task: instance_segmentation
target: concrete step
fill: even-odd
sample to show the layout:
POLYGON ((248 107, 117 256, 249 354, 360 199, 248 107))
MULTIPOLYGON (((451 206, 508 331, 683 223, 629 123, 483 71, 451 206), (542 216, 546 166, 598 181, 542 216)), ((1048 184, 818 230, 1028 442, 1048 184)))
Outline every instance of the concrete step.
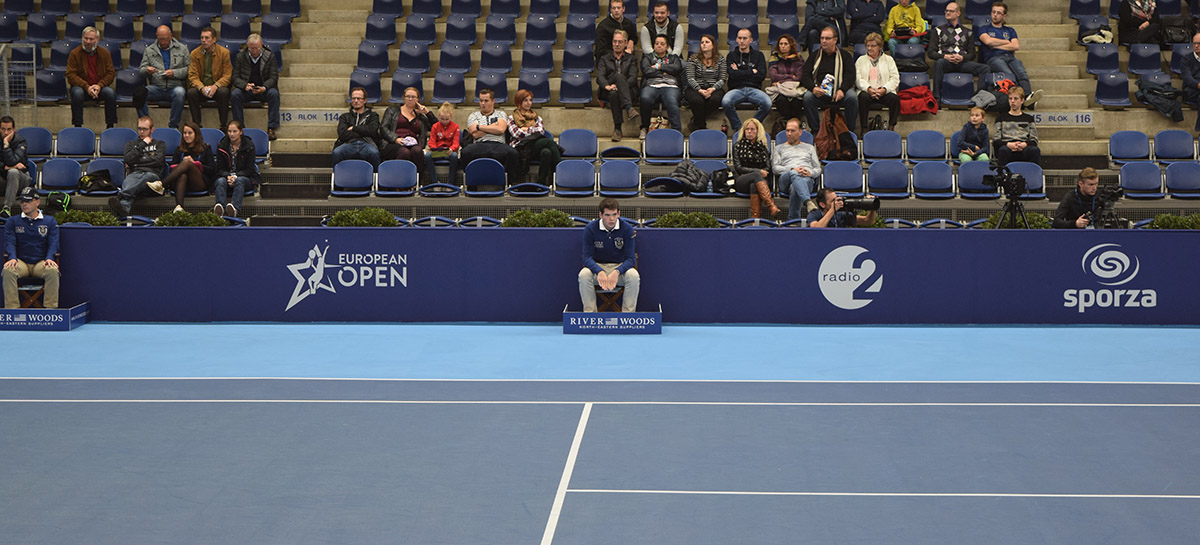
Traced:
MULTIPOLYGON (((357 9, 315 10, 310 9, 306 11, 307 21, 314 23, 356 23, 365 30, 366 16, 370 14, 371 3, 367 2, 365 8, 357 9)), ((334 7, 334 4, 328 4, 328 7, 334 7)), ((356 4, 361 2, 354 0, 356 4)), ((338 2, 337 5, 343 4, 338 2)))

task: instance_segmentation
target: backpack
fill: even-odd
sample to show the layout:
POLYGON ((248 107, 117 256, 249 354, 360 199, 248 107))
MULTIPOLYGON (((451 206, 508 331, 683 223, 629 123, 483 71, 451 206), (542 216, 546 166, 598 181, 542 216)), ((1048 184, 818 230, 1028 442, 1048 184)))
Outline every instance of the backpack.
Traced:
POLYGON ((854 136, 849 130, 844 117, 840 110, 834 106, 825 110, 821 115, 820 127, 814 141, 820 159, 825 161, 842 160, 858 160, 857 144, 854 136))
POLYGON ((1175 16, 1164 16, 1160 18, 1160 31, 1163 42, 1168 43, 1189 43, 1192 37, 1196 32, 1196 28, 1194 20, 1190 16, 1180 15, 1175 16))
POLYGON ((52 216, 69 209, 70 195, 61 191, 53 191, 46 196, 45 214, 52 216))

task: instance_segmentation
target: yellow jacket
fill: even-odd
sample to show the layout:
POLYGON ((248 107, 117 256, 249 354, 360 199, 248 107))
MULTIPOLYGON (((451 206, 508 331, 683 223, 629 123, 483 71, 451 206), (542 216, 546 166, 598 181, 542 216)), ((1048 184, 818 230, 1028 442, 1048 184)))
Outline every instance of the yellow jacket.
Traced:
POLYGON ((912 29, 914 34, 922 34, 926 32, 927 27, 927 23, 921 14, 920 8, 914 3, 910 3, 910 5, 906 8, 898 4, 891 9, 888 17, 883 28, 883 36, 885 40, 890 38, 895 27, 908 27, 912 29))

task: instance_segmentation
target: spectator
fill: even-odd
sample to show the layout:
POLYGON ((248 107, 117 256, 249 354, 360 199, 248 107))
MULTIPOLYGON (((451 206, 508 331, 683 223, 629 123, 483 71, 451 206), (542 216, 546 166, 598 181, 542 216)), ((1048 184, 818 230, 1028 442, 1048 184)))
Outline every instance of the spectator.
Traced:
POLYGON ((689 130, 694 131, 706 128, 706 119, 712 113, 720 109, 725 86, 727 81, 727 67, 724 57, 717 54, 715 37, 705 34, 699 41, 699 51, 690 58, 685 66, 687 79, 687 83, 684 94, 692 114, 689 130))
POLYGON ((585 227, 582 245, 583 267, 578 274, 579 289, 584 312, 597 312, 595 288, 598 284, 603 290, 613 290, 619 286, 624 286, 621 312, 635 312, 640 286, 640 276, 636 268, 635 233, 633 227, 620 221, 619 203, 614 198, 604 198, 599 205, 601 217, 592 221, 585 227))
POLYGON ((117 120, 116 94, 111 86, 115 79, 115 71, 110 52, 105 48, 98 47, 100 33, 96 28, 89 26, 82 31, 82 44, 74 48, 69 54, 65 76, 70 89, 72 123, 74 127, 83 127, 83 102, 88 99, 104 102, 106 128, 115 127, 117 120))
POLYGON ((562 158, 558 144, 545 129, 542 119, 533 108, 533 93, 526 89, 519 89, 515 96, 516 108, 513 113, 508 129, 513 147, 518 151, 521 165, 521 176, 528 172, 531 161, 536 159, 539 165, 538 183, 549 187, 551 181, 551 177, 562 158))
MULTIPOLYGON (((1031 89, 1031 85, 1026 71, 1021 61, 1015 57, 1015 53, 1021 48, 1015 29, 1005 25, 1008 7, 1002 2, 994 2, 991 12, 991 24, 984 27, 979 37, 982 43, 981 60, 989 65, 992 71, 1004 73, 1015 80, 1022 89, 1031 89)), ((1039 90, 1026 97, 1026 107, 1032 108, 1043 93, 1039 90)))
POLYGON ((775 145, 772 153, 771 164, 777 177, 777 183, 782 193, 785 188, 790 188, 788 220, 799 218, 803 207, 807 206, 809 210, 816 207, 811 201, 811 195, 814 188, 814 180, 821 175, 821 164, 814 146, 800 140, 801 131, 799 119, 790 119, 786 125, 786 141, 775 145))
POLYGON ((344 159, 363 159, 377 167, 380 161, 380 154, 375 142, 380 128, 380 120, 378 115, 366 105, 366 90, 360 86, 350 90, 350 110, 339 115, 335 146, 332 152, 331 163, 335 165, 344 159))
POLYGON ((772 56, 775 60, 769 65, 768 73, 771 84, 765 91, 773 102, 777 117, 771 131, 772 135, 784 130, 787 119, 803 117, 803 96, 806 91, 801 85, 804 62, 797 47, 796 41, 788 34, 783 34, 778 40, 772 52, 772 56))
POLYGON ((891 9, 883 30, 888 37, 887 43, 889 51, 893 57, 896 53, 896 48, 898 43, 920 44, 922 36, 926 33, 926 22, 918 6, 912 3, 912 0, 899 0, 898 4, 891 9))
POLYGON ((625 54, 633 55, 637 41, 638 32, 634 22, 624 17, 625 7, 623 0, 610 0, 609 7, 609 15, 596 24, 596 40, 594 46, 594 56, 597 61, 616 49, 622 49, 625 54), (625 32, 625 40, 619 48, 613 41, 614 33, 619 30, 625 32))
POLYGON ((176 203, 174 211, 183 211, 183 204, 187 193, 204 191, 211 188, 216 177, 216 166, 212 149, 204 140, 199 126, 193 122, 187 122, 181 130, 181 141, 174 154, 170 167, 171 171, 163 181, 164 187, 174 190, 176 203))
POLYGON ((883 53, 883 39, 881 35, 872 33, 866 37, 865 44, 868 53, 858 58, 855 64, 855 69, 857 78, 858 96, 859 126, 860 134, 865 133, 868 125, 868 119, 871 104, 882 104, 888 111, 888 130, 894 131, 898 121, 900 106, 900 99, 896 93, 899 83, 899 72, 892 57, 883 53))
MULTIPOLYGON (((1183 81, 1182 88, 1184 102, 1190 104, 1196 104, 1200 99, 1200 31, 1192 36, 1192 54, 1184 56, 1181 61, 1181 76, 1183 81)), ((1196 126, 1200 128, 1200 117, 1196 126)))
POLYGON ((618 30, 612 34, 612 49, 599 58, 596 69, 599 100, 607 101, 612 112, 613 126, 612 142, 619 142, 623 137, 621 129, 623 121, 637 116, 638 112, 633 107, 634 90, 638 84, 637 62, 634 55, 626 50, 627 34, 622 30, 618 30))
POLYGON ((836 39, 836 33, 832 27, 827 27, 821 31, 821 48, 808 57, 801 80, 801 86, 808 89, 803 98, 805 113, 809 128, 815 132, 819 124, 819 110, 833 106, 839 106, 845 110, 845 118, 849 130, 855 130, 854 124, 858 118, 858 97, 853 91, 855 83, 855 64, 850 53, 839 48, 836 39))
POLYGON ((732 130, 737 131, 741 126, 741 120, 736 108, 739 103, 748 102, 758 107, 754 117, 761 122, 769 115, 772 104, 769 96, 761 89, 762 83, 767 74, 767 65, 764 55, 758 50, 752 47, 752 35, 749 29, 741 28, 736 35, 737 47, 726 58, 729 83, 728 90, 722 98, 722 107, 732 130))
POLYGON ((467 130, 474 142, 464 147, 461 153, 462 164, 469 165, 476 158, 494 158, 505 166, 508 185, 515 185, 520 167, 520 155, 514 148, 505 142, 510 119, 503 112, 495 109, 494 92, 486 88, 479 91, 479 102, 480 110, 469 115, 467 130))
POLYGON ((812 46, 819 43, 820 30, 828 26, 834 26, 840 36, 844 38, 846 36, 844 19, 847 7, 846 0, 807 0, 805 7, 805 23, 799 33, 799 39, 801 49, 807 50, 812 46))
POLYGON ((776 205, 772 197, 769 182, 772 170, 768 136, 761 122, 752 118, 745 123, 734 142, 731 155, 733 172, 736 177, 734 181, 735 192, 750 195, 750 215, 754 218, 760 217, 763 204, 767 207, 769 217, 776 218, 780 215, 780 210, 776 205))
POLYGON ((46 309, 57 309, 59 302, 59 288, 60 272, 55 257, 59 250, 59 229, 55 218, 45 215, 39 210, 40 200, 36 188, 26 186, 18 197, 22 212, 19 217, 9 218, 4 225, 4 247, 9 259, 3 265, 3 285, 5 308, 19 308, 18 278, 39 277, 44 280, 43 304, 46 309))
POLYGON ((192 121, 203 127, 201 106, 203 101, 210 99, 216 100, 221 127, 227 126, 229 121, 230 88, 233 70, 228 49, 218 44, 215 30, 210 27, 205 27, 200 34, 202 44, 191 52, 188 75, 188 80, 191 88, 187 90, 187 100, 189 105, 192 121))
POLYGON ((454 104, 445 101, 440 107, 437 116, 439 121, 430 128, 428 142, 428 150, 425 154, 426 166, 431 180, 437 182, 435 160, 439 158, 447 158, 449 163, 449 184, 455 184, 458 171, 461 127, 453 121, 454 104))
POLYGON ((28 158, 26 140, 15 130, 15 121, 11 116, 5 115, 0 118, 0 138, 2 138, 2 148, 0 148, 0 164, 3 168, 5 189, 3 207, 0 211, 0 218, 7 218, 11 216, 17 202, 17 198, 22 189, 32 184, 32 178, 29 172, 27 164, 28 158))
POLYGON ((226 127, 226 135, 219 144, 216 155, 216 180, 214 186, 215 205, 213 210, 217 215, 233 217, 237 217, 242 207, 245 193, 256 185, 259 179, 259 174, 255 160, 256 152, 253 141, 243 137, 243 125, 238 120, 232 120, 226 127))
POLYGON ((261 36, 257 34, 252 34, 247 37, 246 46, 238 52, 232 76, 232 89, 230 96, 233 118, 245 124, 243 104, 248 101, 266 101, 268 108, 268 123, 267 133, 270 141, 276 140, 275 131, 280 127, 280 96, 278 88, 278 66, 273 53, 268 49, 263 47, 261 36))
POLYGON ((681 58, 685 52, 685 36, 680 24, 670 17, 669 6, 664 0, 658 0, 653 4, 652 15, 640 30, 639 41, 642 45, 643 55, 650 55, 654 54, 653 43, 653 37, 661 35, 667 37, 668 47, 668 53, 681 58))
POLYGON ((641 64, 643 85, 640 96, 641 119, 641 132, 640 137, 644 139, 649 128, 650 118, 656 105, 661 103, 667 111, 668 121, 671 129, 682 130, 679 106, 681 95, 680 85, 683 72, 683 62, 679 56, 668 53, 667 36, 655 36, 654 41, 654 50, 652 54, 643 56, 641 64))
POLYGON ((1118 37, 1121 44, 1160 44, 1159 39, 1161 24, 1155 0, 1125 0, 1120 2, 1118 26, 1118 37))
POLYGON ((184 44, 173 37, 170 27, 164 25, 157 28, 155 45, 147 47, 139 67, 140 74, 146 79, 146 84, 135 89, 133 97, 133 103, 139 117, 149 117, 149 111, 146 105, 147 100, 158 102, 169 100, 171 104, 168 128, 179 128, 185 99, 187 79, 190 68, 190 55, 184 44))
POLYGON ((380 160, 406 160, 412 162, 417 167, 418 179, 425 179, 426 164, 423 151, 429 130, 436 122, 436 116, 429 109, 419 102, 419 91, 414 87, 408 87, 403 92, 403 103, 387 107, 380 123, 380 160))
POLYGON ((137 121, 137 138, 126 143, 124 149, 124 161, 127 171, 122 186, 118 194, 107 199, 110 210, 118 217, 129 216, 133 201, 147 188, 160 195, 164 194, 164 186, 161 181, 161 175, 166 165, 165 160, 166 143, 152 137, 154 126, 153 120, 148 116, 142 116, 137 121))
POLYGON ((828 227, 868 227, 874 224, 876 217, 876 211, 872 210, 865 216, 859 216, 852 212, 842 210, 844 203, 843 198, 837 195, 836 191, 828 188, 821 188, 816 195, 816 200, 819 208, 810 212, 807 218, 809 227, 823 228, 828 227))
POLYGON ((1099 175, 1093 167, 1085 167, 1079 174, 1077 180, 1077 187, 1065 195, 1057 208, 1052 221, 1052 227, 1058 229, 1076 228, 1081 229, 1089 228, 1091 221, 1096 213, 1099 204, 1095 198, 1098 188, 1098 179, 1099 175))
POLYGON ((977 106, 971 108, 968 121, 962 128, 957 151, 960 162, 980 161, 989 162, 989 157, 988 153, 990 140, 987 126, 984 122, 985 114, 983 109, 977 106))
POLYGON ((932 73, 932 95, 940 102, 944 73, 969 73, 979 77, 986 75, 990 71, 988 66, 974 61, 975 53, 973 32, 960 24, 961 9, 956 2, 950 2, 945 9, 946 23, 934 29, 927 49, 927 56, 934 61, 932 73))
POLYGON ((887 10, 884 0, 849 0, 847 4, 847 15, 851 21, 849 36, 849 44, 864 43, 866 36, 871 33, 883 33, 882 26, 887 17, 887 10))
POLYGON ((1025 100, 1024 90, 1019 86, 1013 86, 1008 93, 1009 110, 998 114, 995 121, 996 134, 993 146, 997 163, 1003 166, 1013 161, 1041 162, 1036 126, 1031 115, 1022 111, 1022 107, 1025 100))

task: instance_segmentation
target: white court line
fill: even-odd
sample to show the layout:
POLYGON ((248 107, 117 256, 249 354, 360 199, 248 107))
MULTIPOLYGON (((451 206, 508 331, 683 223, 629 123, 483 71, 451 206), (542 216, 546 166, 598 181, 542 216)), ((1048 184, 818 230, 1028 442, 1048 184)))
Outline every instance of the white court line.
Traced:
POLYGON ((772 402, 644 401, 524 400, 374 400, 320 399, 113 399, 0 399, 0 403, 47 403, 80 404, 122 403, 133 404, 345 404, 403 404, 454 405, 458 404, 481 405, 585 405, 678 406, 821 407, 1060 407, 1144 407, 1161 408, 1180 407, 1191 408, 1200 407, 1200 403, 1078 403, 1028 402, 1018 403, 996 402, 772 402))
POLYGON ((489 379, 457 378, 363 378, 341 377, 214 377, 0 377, 1 380, 78 381, 213 381, 221 380, 240 381, 252 380, 261 381, 400 382, 485 382, 508 383, 519 382, 542 383, 692 383, 717 384, 725 383, 736 384, 955 384, 1014 384, 1018 385, 1041 384, 1130 385, 1200 385, 1200 382, 1142 381, 1056 381, 1048 380, 1032 381, 1010 380, 981 381, 891 380, 816 380, 790 379, 781 380, 763 379, 527 379, 493 378, 489 379))
POLYGON ((711 491, 689 490, 583 489, 568 489, 570 493, 642 494, 675 495, 762 496, 831 497, 914 497, 957 498, 961 497, 974 498, 1055 498, 1078 499, 1184 499, 1193 500, 1200 499, 1200 495, 1157 495, 1135 494, 1086 494, 1012 493, 914 493, 892 492, 794 492, 772 491, 711 491))
POLYGON ((566 494, 576 461, 578 452, 591 411, 592 404, 588 403, 584 405, 580 419, 567 458, 562 476, 554 499, 545 531, 540 545, 548 545, 552 543, 566 494))

